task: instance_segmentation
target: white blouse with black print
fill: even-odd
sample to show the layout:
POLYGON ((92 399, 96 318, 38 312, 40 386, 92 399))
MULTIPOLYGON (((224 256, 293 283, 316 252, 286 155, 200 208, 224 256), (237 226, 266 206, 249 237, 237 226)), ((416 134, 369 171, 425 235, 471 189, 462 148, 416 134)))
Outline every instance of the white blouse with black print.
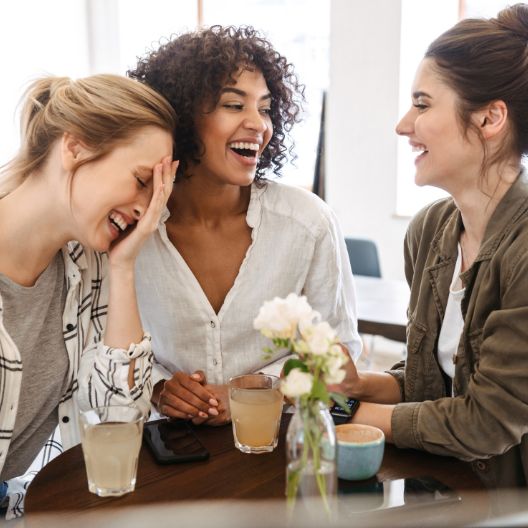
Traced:
MULTIPOLYGON (((108 308, 107 254, 84 250, 78 242, 70 242, 62 251, 65 264, 67 294, 63 317, 63 333, 69 360, 68 384, 59 404, 59 426, 25 475, 8 481, 8 503, 7 520, 22 515, 25 490, 38 470, 58 454, 79 442, 78 414, 80 409, 112 404, 134 405, 146 415, 150 409, 152 358, 150 336, 146 334, 139 344, 131 344, 128 350, 108 347, 102 343, 108 308), (134 385, 131 389, 128 384, 129 364, 135 358, 134 385)), ((7 456, 14 428, 22 380, 23 368, 18 348, 6 331, 2 321, 2 300, 0 296, 0 471, 7 456)))

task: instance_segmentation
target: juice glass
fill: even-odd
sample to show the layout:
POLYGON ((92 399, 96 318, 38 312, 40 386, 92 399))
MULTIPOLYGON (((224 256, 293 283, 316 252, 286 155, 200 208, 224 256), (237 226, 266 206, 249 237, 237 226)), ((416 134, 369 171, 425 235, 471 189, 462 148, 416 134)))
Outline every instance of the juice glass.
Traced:
POLYGON ((277 446, 278 434, 283 403, 283 396, 279 389, 280 381, 276 376, 261 374, 249 374, 231 378, 229 382, 229 392, 231 416, 235 446, 244 453, 262 453, 271 452, 277 446))
POLYGON ((102 497, 123 495, 135 489, 138 459, 141 443, 144 418, 140 411, 132 407, 122 406, 107 406, 95 408, 81 413, 79 419, 83 452, 86 468, 89 491, 102 497))

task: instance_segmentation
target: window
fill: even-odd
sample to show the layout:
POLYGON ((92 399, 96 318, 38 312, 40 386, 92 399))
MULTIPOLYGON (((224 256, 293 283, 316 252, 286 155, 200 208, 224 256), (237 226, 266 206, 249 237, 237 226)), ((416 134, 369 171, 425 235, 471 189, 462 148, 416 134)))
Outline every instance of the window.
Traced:
POLYGON ((320 122, 320 115, 323 92, 328 87, 329 71, 330 0, 222 0, 204 0, 203 5, 204 24, 208 26, 216 24, 227 25, 251 25, 262 32, 271 41, 275 48, 293 64, 299 79, 306 87, 306 103, 302 122, 293 127, 292 134, 297 158, 294 163, 285 165, 282 170, 284 176, 282 180, 289 183, 310 188, 313 180, 320 122))
POLYGON ((101 72, 123 74, 137 63, 137 57, 158 46, 160 42, 172 35, 195 29, 198 24, 198 10, 200 5, 203 25, 252 25, 266 36, 281 54, 285 55, 294 65, 300 81, 306 86, 306 102, 303 122, 295 126, 292 133, 297 159, 294 165, 288 163, 283 169, 285 180, 290 183, 310 187, 313 179, 322 95, 328 84, 329 70, 329 46, 330 0, 151 0, 147 3, 141 0, 56 0, 51 4, 37 0, 21 0, 0 6, 0 45, 3 52, 3 70, 8 76, 1 85, 0 110, 0 163, 7 162, 19 146, 15 115, 15 108, 23 93, 24 87, 30 79, 49 74, 78 77, 101 72))
POLYGON ((15 153, 19 144, 18 116, 16 112, 16 108, 29 82, 37 77, 49 74, 75 76, 86 76, 89 71, 88 46, 87 46, 84 2, 68 0, 57 0, 52 4, 56 13, 50 13, 50 4, 39 0, 20 0, 16 2, 3 2, 0 6, 0 49, 2 49, 2 82, 0 91, 0 164, 6 163, 15 153))
MULTIPOLYGON (((400 117, 407 112, 411 103, 411 89, 416 69, 431 41, 454 24, 458 18, 459 0, 444 0, 440 2, 433 0, 421 0, 419 7, 416 0, 402 0, 400 65, 399 110, 400 117)), ((419 187, 414 183, 414 158, 416 154, 412 153, 407 137, 398 137, 397 164, 397 183, 396 214, 400 216, 411 216, 424 206, 438 198, 447 195, 442 191, 431 186, 419 187)))

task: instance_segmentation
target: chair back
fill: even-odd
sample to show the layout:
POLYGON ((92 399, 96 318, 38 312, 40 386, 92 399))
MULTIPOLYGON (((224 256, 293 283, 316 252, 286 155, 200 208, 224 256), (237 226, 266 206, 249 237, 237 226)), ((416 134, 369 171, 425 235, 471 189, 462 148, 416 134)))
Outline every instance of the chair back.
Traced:
POLYGON ((375 242, 369 239, 353 238, 347 237, 345 240, 352 270, 355 275, 359 275, 375 277, 381 277, 381 272, 378 251, 375 242))

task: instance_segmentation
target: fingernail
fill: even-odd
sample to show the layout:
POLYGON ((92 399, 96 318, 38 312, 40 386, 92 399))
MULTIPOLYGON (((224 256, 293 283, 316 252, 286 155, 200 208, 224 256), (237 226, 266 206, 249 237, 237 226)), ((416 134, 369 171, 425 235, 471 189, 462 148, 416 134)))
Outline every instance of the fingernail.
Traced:
POLYGON ((199 414, 200 417, 202 418, 206 418, 209 416, 205 413, 200 411, 199 414))
POLYGON ((214 408, 209 408, 211 409, 208 409, 209 414, 214 416, 218 416, 218 410, 214 408))
POLYGON ((190 414, 189 414, 186 416, 190 419, 194 418, 194 415, 190 414))
POLYGON ((191 377, 192 379, 196 380, 200 380, 201 378, 201 376, 200 375, 195 373, 196 374, 192 374, 191 377))
POLYGON ((214 406, 218 406, 218 401, 216 399, 212 398, 209 401, 210 405, 214 406))

